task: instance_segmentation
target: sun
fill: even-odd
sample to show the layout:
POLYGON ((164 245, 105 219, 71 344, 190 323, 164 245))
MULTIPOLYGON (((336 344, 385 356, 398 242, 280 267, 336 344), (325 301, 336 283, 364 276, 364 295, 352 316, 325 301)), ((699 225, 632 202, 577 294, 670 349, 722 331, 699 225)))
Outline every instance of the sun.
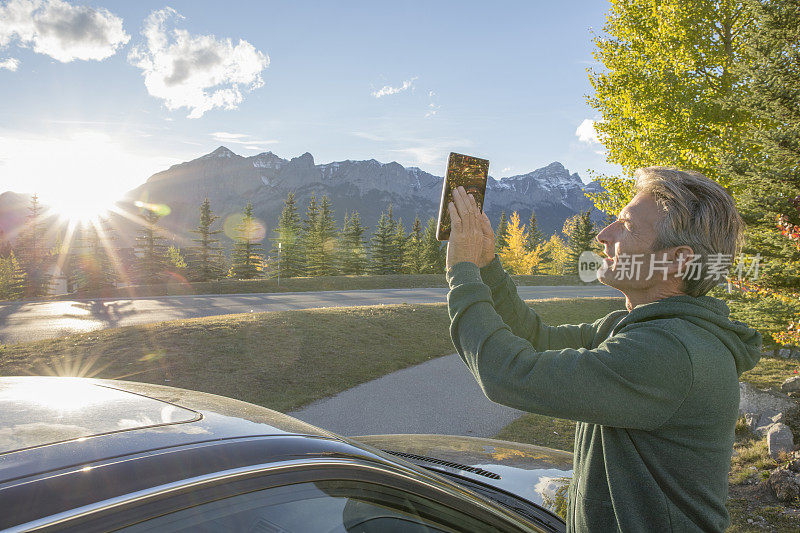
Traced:
POLYGON ((29 175, 42 204, 50 214, 57 215, 63 220, 75 223, 80 222, 84 223, 107 217, 130 186, 130 181, 123 178, 137 166, 134 156, 119 143, 107 135, 94 132, 80 132, 59 139, 53 138, 42 148, 46 155, 29 164, 26 170, 29 175))
POLYGON ((43 198, 43 203, 46 203, 49 212, 56 215, 64 221, 74 223, 85 223, 96 222, 109 216, 115 205, 115 199, 101 191, 76 191, 75 195, 65 195, 58 198, 43 198))

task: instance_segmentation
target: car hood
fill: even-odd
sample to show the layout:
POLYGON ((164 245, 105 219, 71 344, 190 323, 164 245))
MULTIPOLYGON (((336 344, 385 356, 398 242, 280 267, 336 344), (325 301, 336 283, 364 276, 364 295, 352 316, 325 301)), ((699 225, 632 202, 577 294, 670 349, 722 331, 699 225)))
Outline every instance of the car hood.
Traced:
POLYGON ((572 453, 527 444, 473 437, 436 435, 409 435, 375 435, 350 437, 355 441, 390 453, 415 464, 468 478, 507 491, 543 507, 557 514, 566 501, 566 489, 572 476, 572 453))

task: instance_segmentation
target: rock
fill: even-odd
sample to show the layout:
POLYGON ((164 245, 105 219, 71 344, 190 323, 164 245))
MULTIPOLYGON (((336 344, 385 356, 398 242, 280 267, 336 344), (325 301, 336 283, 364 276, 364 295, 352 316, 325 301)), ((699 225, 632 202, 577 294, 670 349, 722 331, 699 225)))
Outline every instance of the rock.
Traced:
POLYGON ((794 376, 785 380, 781 386, 781 391, 787 393, 800 391, 800 376, 794 376))
POLYGON ((792 433, 789 427, 782 423, 777 423, 772 426, 767 435, 767 441, 770 455, 773 459, 777 459, 780 452, 782 451, 788 453, 792 451, 794 446, 792 433))
POLYGON ((779 501, 784 502, 789 502, 800 496, 800 487, 797 483, 794 474, 785 469, 778 468, 771 473, 767 483, 772 490, 779 501))
POLYGON ((795 401, 782 394, 766 390, 762 391, 748 383, 740 382, 740 399, 739 414, 744 417, 750 431, 755 434, 765 436, 772 425, 777 421, 772 419, 782 413, 793 409, 797 406, 795 401))

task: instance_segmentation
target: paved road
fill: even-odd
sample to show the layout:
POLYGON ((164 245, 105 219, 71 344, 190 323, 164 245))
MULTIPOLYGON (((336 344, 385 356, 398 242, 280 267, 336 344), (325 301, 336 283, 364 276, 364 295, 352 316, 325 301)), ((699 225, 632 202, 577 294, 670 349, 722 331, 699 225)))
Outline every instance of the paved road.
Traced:
MULTIPOLYGON (((55 337, 77 332, 178 319, 240 313, 316 308, 409 303, 432 303, 445 301, 448 288, 429 288, 425 289, 396 289, 221 295, 196 295, 147 298, 8 303, 0 305, 0 344, 9 344, 55 337)), ((600 285, 586 286, 543 286, 518 288, 520 296, 526 299, 604 296, 622 296, 616 289, 600 285)))
POLYGON ((506 425, 525 413, 489 401, 458 355, 453 354, 398 371, 355 387, 332 397, 315 402, 303 409, 287 414, 342 435, 359 435, 401 433, 431 433, 485 437, 493 437, 506 425))

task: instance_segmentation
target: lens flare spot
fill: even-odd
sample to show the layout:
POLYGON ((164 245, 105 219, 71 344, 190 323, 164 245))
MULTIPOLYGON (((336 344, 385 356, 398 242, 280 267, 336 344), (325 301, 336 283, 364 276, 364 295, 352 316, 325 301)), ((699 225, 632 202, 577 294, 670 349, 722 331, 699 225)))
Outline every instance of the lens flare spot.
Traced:
POLYGON ((149 203, 141 201, 137 201, 133 203, 137 207, 141 208, 146 209, 155 213, 160 217, 164 217, 170 214, 171 210, 169 206, 165 204, 161 204, 149 203))
POLYGON ((242 213, 236 213, 226 217, 223 227, 225 235, 234 240, 247 240, 251 242, 260 242, 266 237, 266 226, 259 220, 255 218, 246 219, 242 213))

